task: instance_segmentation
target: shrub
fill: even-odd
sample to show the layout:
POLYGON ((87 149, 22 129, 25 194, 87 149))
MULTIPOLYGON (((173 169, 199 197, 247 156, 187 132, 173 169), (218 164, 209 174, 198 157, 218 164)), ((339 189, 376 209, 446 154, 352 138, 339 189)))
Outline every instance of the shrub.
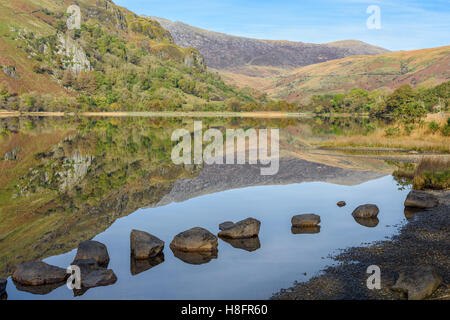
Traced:
POLYGON ((428 123, 428 127, 430 131, 434 134, 440 129, 440 127, 438 123, 434 121, 432 121, 428 123))
POLYGON ((399 127, 390 127, 386 129, 385 130, 385 135, 388 136, 396 136, 400 135, 401 131, 399 127))

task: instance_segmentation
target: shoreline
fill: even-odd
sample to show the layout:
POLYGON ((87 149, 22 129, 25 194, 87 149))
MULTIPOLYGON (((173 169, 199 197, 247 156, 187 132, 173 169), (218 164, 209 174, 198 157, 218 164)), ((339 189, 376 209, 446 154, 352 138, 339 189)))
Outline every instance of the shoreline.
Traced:
POLYGON ((157 118, 164 117, 177 117, 200 118, 230 118, 234 117, 249 118, 273 118, 277 119, 290 118, 306 118, 318 116, 323 117, 367 117, 367 114, 363 114, 341 113, 337 114, 329 113, 320 114, 308 113, 294 113, 273 111, 269 112, 175 112, 137 112, 133 111, 127 112, 120 111, 116 112, 81 112, 77 113, 73 112, 24 112, 0 110, 0 118, 21 117, 74 117, 78 116, 85 117, 153 117, 157 118))
POLYGON ((450 300, 450 258, 447 251, 450 246, 450 190, 444 191, 428 191, 439 198, 439 206, 430 210, 412 214, 405 211, 405 216, 409 221, 399 229, 399 233, 386 240, 375 242, 367 246, 353 247, 347 248, 332 257, 337 265, 327 267, 306 282, 295 282, 293 286, 287 289, 282 289, 270 298, 276 300, 361 300, 392 300, 405 299, 401 295, 390 290, 396 279, 399 271, 404 267, 413 266, 432 265, 443 279, 443 284, 427 299, 438 300, 450 300), (366 272, 369 265, 378 265, 381 270, 381 290, 369 290, 366 286, 366 281, 369 276, 366 272))

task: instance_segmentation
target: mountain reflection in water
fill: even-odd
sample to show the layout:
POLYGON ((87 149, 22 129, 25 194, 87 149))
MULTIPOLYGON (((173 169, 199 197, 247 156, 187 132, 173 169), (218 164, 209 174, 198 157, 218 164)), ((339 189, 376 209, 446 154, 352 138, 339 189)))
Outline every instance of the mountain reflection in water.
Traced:
POLYGON ((330 260, 323 258, 336 249, 382 238, 396 231, 386 226, 401 223, 404 217, 402 203, 408 190, 398 190, 396 182, 382 170, 387 167, 382 162, 327 156, 308 153, 307 142, 310 137, 327 136, 330 124, 353 130, 364 130, 366 120, 344 119, 319 122, 300 120, 223 119, 205 120, 210 128, 280 127, 280 168, 277 175, 261 176, 257 165, 234 165, 176 166, 171 163, 170 154, 173 144, 169 138, 174 129, 192 126, 192 119, 21 119, 0 120, 1 128, 9 133, 1 138, 0 155, 17 149, 17 160, 0 162, 2 180, 0 209, 3 219, 0 223, 0 277, 7 277, 16 264, 37 259, 65 268, 73 261, 75 249, 81 241, 93 238, 107 245, 111 258, 110 268, 117 274, 118 281, 112 285, 74 294, 64 286, 45 288, 17 286, 9 279, 7 290, 9 299, 71 299, 75 296, 79 299, 125 298, 129 299, 267 298, 279 288, 288 286, 303 273, 314 274, 330 260), (134 228, 154 234, 167 243, 178 233, 196 226, 204 227, 215 235, 222 221, 239 221, 250 216, 262 221, 260 237, 246 239, 220 239, 218 253, 198 254, 172 251, 166 248, 163 255, 147 260, 134 261, 129 252, 129 232, 134 228), (380 209, 379 223, 355 221, 351 216, 352 209, 363 203, 377 203, 380 209), (291 229, 290 217, 305 212, 313 212, 322 216, 321 228, 291 229), (335 203, 341 200, 348 202, 346 207, 338 208, 335 203))

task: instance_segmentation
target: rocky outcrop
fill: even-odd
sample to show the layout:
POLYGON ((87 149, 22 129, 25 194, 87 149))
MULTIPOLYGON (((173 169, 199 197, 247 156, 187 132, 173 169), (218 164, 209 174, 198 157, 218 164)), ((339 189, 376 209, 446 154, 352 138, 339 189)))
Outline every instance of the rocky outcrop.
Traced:
POLYGON ((236 239, 249 238, 257 236, 259 234, 261 222, 256 219, 252 218, 248 218, 231 225, 229 223, 225 224, 220 224, 224 230, 218 233, 219 237, 236 239))
POLYGON ((154 257, 161 253, 164 248, 164 242, 158 238, 148 233, 141 231, 136 230, 132 230, 130 234, 130 242, 131 254, 138 260, 142 259, 146 259, 154 257))
POLYGON ((355 218, 376 218, 379 212, 379 208, 376 205, 372 204, 367 204, 359 206, 352 212, 352 216, 355 218))
POLYGON ((211 233, 207 230, 199 227, 196 227, 183 232, 182 232, 175 236, 173 240, 170 245, 170 248, 173 250, 189 252, 206 252, 217 251, 218 241, 216 236, 211 233))
POLYGON ((100 266, 107 266, 110 260, 109 255, 107 249, 105 245, 101 243, 96 241, 88 240, 89 241, 84 241, 79 244, 76 256, 74 261, 81 260, 94 259, 98 264, 100 266))
POLYGON ((437 198, 431 194, 428 193, 423 191, 413 190, 407 195, 407 197, 404 204, 406 208, 407 207, 426 209, 432 208, 436 207, 439 203, 437 198))
POLYGON ((7 65, 3 65, 1 66, 4 73, 8 76, 14 79, 18 79, 19 77, 16 67, 7 65))
POLYGON ((409 267, 399 273, 399 276, 395 284, 391 289, 394 291, 400 292, 408 297, 408 300, 420 300, 424 299, 432 294, 442 283, 442 278, 437 273, 433 267, 429 266, 419 266, 415 267, 409 267))
POLYGON ((23 285, 34 286, 39 286, 44 285, 61 283, 65 281, 69 276, 65 269, 54 266, 49 265, 43 262, 27 262, 17 266, 12 276, 13 280, 23 285))
POLYGON ((60 33, 56 36, 59 43, 59 48, 58 54, 64 56, 67 61, 66 68, 72 72, 77 75, 82 71, 91 71, 91 64, 87 57, 85 52, 81 46, 73 39, 68 35, 60 33))
POLYGON ((18 154, 23 150, 19 147, 17 147, 7 152, 4 156, 4 160, 7 161, 17 160, 19 158, 18 154))
POLYGON ((67 169, 57 173, 61 182, 60 185, 60 191, 64 191, 72 189, 77 183, 85 177, 91 164, 92 164, 93 158, 91 155, 82 155, 79 150, 75 150, 70 156, 64 158, 63 163, 63 167, 67 169))
POLYGON ((293 227, 299 227, 297 228, 308 227, 316 227, 321 221, 320 216, 315 214, 300 214, 302 215, 297 215, 293 217, 292 216, 291 222, 293 227))

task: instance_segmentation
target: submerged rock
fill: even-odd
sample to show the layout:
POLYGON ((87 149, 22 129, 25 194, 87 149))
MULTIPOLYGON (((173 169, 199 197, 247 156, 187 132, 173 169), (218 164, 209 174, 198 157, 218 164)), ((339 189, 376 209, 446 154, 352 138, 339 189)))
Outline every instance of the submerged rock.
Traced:
POLYGON ((196 227, 183 232, 182 232, 175 236, 173 240, 170 245, 170 249, 174 250, 192 252, 213 251, 217 251, 218 242, 217 237, 211 233, 207 230, 199 227, 196 227))
POLYGON ((190 252, 182 251, 171 248, 172 252, 173 252, 174 256, 186 263, 195 265, 199 265, 203 264, 208 263, 213 259, 217 259, 218 255, 217 251, 204 251, 190 252))
POLYGON ((250 238, 232 239, 234 238, 220 238, 224 241, 228 243, 235 248, 245 250, 250 252, 258 250, 261 246, 260 241, 258 236, 250 238))
POLYGON ((61 283, 65 281, 69 276, 65 269, 60 268, 55 266, 49 265, 43 262, 26 262, 18 265, 12 275, 12 279, 16 282, 25 285, 37 286, 49 284, 61 283))
POLYGON ((344 201, 339 201, 337 204, 337 206, 342 207, 346 206, 346 202, 344 201))
POLYGON ((222 224, 222 228, 224 227, 226 228, 217 234, 221 237, 237 239, 244 238, 249 238, 257 236, 259 234, 261 222, 256 219, 252 218, 248 218, 231 225, 228 222, 226 225, 222 224))
POLYGON ((367 204, 359 206, 353 211, 352 216, 355 218, 376 218, 379 212, 379 208, 376 205, 372 204, 367 204))
POLYGON ((420 208, 424 209, 433 208, 437 206, 439 202, 437 198, 431 194, 428 193, 423 191, 412 190, 407 196, 405 203, 404 202, 405 207, 409 207, 420 208))
POLYGON ((130 262, 130 271, 133 276, 148 270, 164 262, 165 260, 164 255, 165 254, 161 252, 161 253, 154 257, 147 259, 137 259, 132 256, 134 255, 131 255, 130 262))
POLYGON ((96 260, 99 266, 107 266, 110 260, 109 255, 107 249, 105 245, 96 241, 90 240, 88 241, 84 241, 79 244, 75 260, 84 260, 92 258, 96 260))
POLYGON ((297 215, 293 217, 292 216, 291 222, 293 227, 313 227, 318 225, 321 221, 320 216, 319 216, 315 214, 300 214, 302 215, 297 215))
POLYGON ((391 287, 392 290, 400 292, 408 297, 408 300, 421 300, 433 294, 433 293, 442 283, 442 279, 437 273, 433 267, 429 266, 421 266, 417 267, 410 267, 399 273, 399 277, 393 287, 391 287))
POLYGON ((366 227, 373 228, 379 225, 379 220, 377 217, 371 218, 360 218, 354 217, 355 221, 359 224, 366 227))
POLYGON ((293 226, 291 228, 291 233, 294 234, 315 234, 320 233, 321 227, 319 226, 298 227, 297 227, 293 226))
POLYGON ((162 252, 164 248, 164 242, 158 238, 148 233, 142 231, 136 230, 132 230, 130 234, 130 242, 131 252, 133 256, 137 259, 147 259, 156 256, 162 252))
POLYGON ((224 222, 219 225, 219 229, 222 231, 229 229, 234 226, 234 223, 230 221, 226 221, 228 222, 224 222))

